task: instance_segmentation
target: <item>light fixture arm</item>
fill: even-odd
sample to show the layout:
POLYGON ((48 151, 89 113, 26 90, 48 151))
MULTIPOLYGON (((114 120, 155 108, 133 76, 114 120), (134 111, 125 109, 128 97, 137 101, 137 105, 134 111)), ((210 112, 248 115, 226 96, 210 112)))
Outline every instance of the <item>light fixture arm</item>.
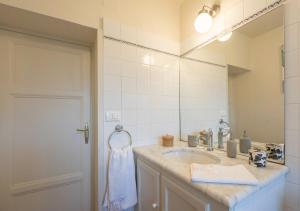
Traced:
POLYGON ((201 10, 200 10, 198 14, 204 13, 204 12, 209 14, 210 16, 215 17, 218 13, 220 10, 220 5, 216 4, 215 4, 211 7, 210 7, 206 5, 203 6, 201 10))

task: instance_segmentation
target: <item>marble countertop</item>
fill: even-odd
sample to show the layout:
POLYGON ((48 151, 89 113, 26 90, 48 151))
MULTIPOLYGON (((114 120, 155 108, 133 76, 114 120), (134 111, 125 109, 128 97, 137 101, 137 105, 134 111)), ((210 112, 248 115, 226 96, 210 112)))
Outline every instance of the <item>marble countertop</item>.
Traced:
POLYGON ((227 157, 224 151, 214 150, 213 152, 209 152, 203 147, 190 148, 188 149, 203 151, 212 154, 220 159, 222 164, 227 165, 242 164, 259 180, 259 185, 255 186, 241 185, 221 184, 203 183, 191 183, 190 166, 191 165, 177 162, 172 162, 163 156, 163 152, 164 152, 180 148, 188 148, 186 142, 176 142, 175 147, 165 147, 158 145, 153 145, 134 148, 134 152, 137 157, 143 160, 145 160, 153 164, 161 170, 168 172, 185 184, 190 186, 195 189, 200 191, 208 196, 230 208, 235 206, 240 201, 245 198, 281 177, 287 174, 288 170, 286 166, 268 162, 266 168, 258 168, 248 164, 248 160, 247 157, 239 156, 235 159, 227 157))

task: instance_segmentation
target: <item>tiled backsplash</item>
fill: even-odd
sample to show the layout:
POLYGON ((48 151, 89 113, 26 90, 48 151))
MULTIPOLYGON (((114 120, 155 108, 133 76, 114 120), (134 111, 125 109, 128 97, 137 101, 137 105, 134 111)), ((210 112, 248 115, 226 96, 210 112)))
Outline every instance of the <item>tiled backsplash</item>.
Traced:
POLYGON ((132 134, 134 145, 144 145, 158 143, 160 136, 167 133, 172 134, 178 137, 179 133, 179 61, 177 57, 164 54, 109 39, 104 39, 104 112, 111 111, 121 111, 121 120, 113 122, 104 122, 105 128, 105 140, 113 130, 115 125, 119 123, 123 124, 125 129, 129 130, 132 134))

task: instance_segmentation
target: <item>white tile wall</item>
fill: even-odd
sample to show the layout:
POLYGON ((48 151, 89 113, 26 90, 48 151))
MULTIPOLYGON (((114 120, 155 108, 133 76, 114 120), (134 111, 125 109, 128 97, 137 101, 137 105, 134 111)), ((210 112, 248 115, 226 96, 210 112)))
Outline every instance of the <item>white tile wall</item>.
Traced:
MULTIPOLYGON (((122 113, 120 122, 104 122, 106 134, 112 132, 116 123, 122 123, 126 129, 133 133, 134 145, 144 145, 158 143, 161 135, 168 133, 178 136, 179 130, 179 102, 178 98, 179 94, 179 67, 178 58, 176 57, 140 48, 135 46, 107 39, 104 39, 104 105, 105 111, 114 110, 118 110, 122 113)), ((129 41, 133 41, 135 34, 134 30, 129 28, 121 28, 121 37, 129 41)), ((114 33, 119 31, 114 28, 114 33)))
MULTIPOLYGON (((171 53, 177 55, 179 55, 180 51, 180 43, 173 41, 149 32, 143 31, 135 27, 130 26, 118 23, 118 22, 112 20, 106 19, 105 18, 103 22, 104 34, 105 36, 117 39, 121 39, 128 42, 137 44, 162 51, 171 53)), ((127 55, 125 50, 123 56, 128 56, 133 59, 132 54, 127 55)), ((125 46, 129 48, 131 47, 129 46, 125 46)), ((132 53, 134 52, 129 52, 132 53)))
POLYGON ((300 34, 299 30, 300 22, 299 6, 300 2, 299 0, 290 0, 285 5, 285 40, 286 62, 286 76, 285 116, 286 127, 285 131, 286 151, 286 164, 289 168, 289 173, 287 178, 286 191, 285 210, 292 211, 300 211, 300 147, 300 102, 299 91, 300 75, 299 52, 300 48, 299 44, 300 34))

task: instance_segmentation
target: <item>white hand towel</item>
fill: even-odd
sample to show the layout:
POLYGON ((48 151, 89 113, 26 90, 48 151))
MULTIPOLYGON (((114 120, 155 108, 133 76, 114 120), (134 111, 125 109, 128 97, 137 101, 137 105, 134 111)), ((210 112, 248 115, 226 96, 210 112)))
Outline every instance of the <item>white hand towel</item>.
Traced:
POLYGON ((109 208, 110 211, 117 211, 124 210, 128 208, 133 207, 137 202, 136 184, 135 175, 135 167, 133 154, 131 146, 125 148, 119 149, 112 149, 110 153, 109 163, 108 170, 108 181, 106 193, 105 197, 104 206, 109 208))
POLYGON ((251 185, 256 185, 258 184, 258 180, 242 165, 237 165, 229 166, 214 164, 202 164, 192 163, 191 166, 191 178, 192 182, 218 183, 236 184, 251 185))

